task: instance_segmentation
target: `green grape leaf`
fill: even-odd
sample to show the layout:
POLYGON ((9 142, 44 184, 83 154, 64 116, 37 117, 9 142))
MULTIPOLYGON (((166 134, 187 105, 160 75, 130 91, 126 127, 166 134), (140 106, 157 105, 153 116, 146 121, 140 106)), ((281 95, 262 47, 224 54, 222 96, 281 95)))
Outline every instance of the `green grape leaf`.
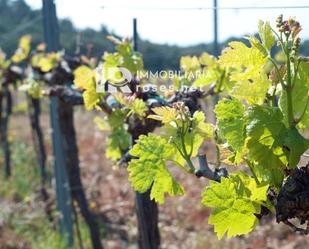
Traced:
MULTIPOLYGON (((6 60, 6 55, 0 47, 0 69, 4 69, 8 67, 10 64, 11 63, 10 60, 6 60)), ((1 76, 2 72, 0 70, 0 77, 3 77, 1 76)))
POLYGON ((264 66, 267 61, 267 56, 255 47, 247 47, 244 43, 240 42, 229 42, 229 48, 225 49, 219 59, 219 64, 224 67, 229 67, 235 69, 231 73, 231 80, 235 81, 242 80, 247 80, 251 79, 258 78, 260 73, 262 72, 264 66))
MULTIPOLYGON (((142 70, 144 66, 143 62, 143 58, 141 54, 138 52, 133 52, 129 54, 123 54, 123 59, 119 61, 123 62, 119 65, 127 69, 133 74, 139 73, 137 72, 141 70, 142 70)), ((132 46, 132 44, 129 45, 132 46)))
POLYGON ((25 35, 21 37, 19 41, 19 45, 17 49, 13 55, 12 57, 12 61, 16 63, 18 63, 26 59, 28 56, 30 52, 31 46, 31 39, 32 39, 30 35, 25 35))
POLYGON ((31 62, 34 67, 38 67, 42 72, 49 72, 58 65, 58 63, 62 55, 59 53, 53 52, 48 54, 40 53, 37 54, 32 57, 31 62))
POLYGON ((301 156, 309 147, 309 140, 304 138, 298 131, 296 128, 290 128, 292 129, 288 129, 285 135, 284 141, 284 145, 288 148, 288 155, 289 167, 291 168, 295 168, 300 160, 301 156))
POLYGON ((100 101, 102 96, 103 96, 107 93, 103 92, 99 92, 97 91, 96 78, 96 72, 87 66, 82 66, 78 67, 74 72, 74 83, 76 87, 84 90, 83 94, 84 104, 84 105, 87 110, 91 110, 96 107, 97 107, 97 105, 100 101))
POLYGON ((265 100, 266 94, 271 86, 271 83, 267 78, 266 74, 264 74, 260 73, 257 78, 251 79, 251 83, 249 80, 243 80, 236 82, 233 88, 232 87, 231 96, 232 96, 240 100, 246 100, 248 104, 252 105, 255 104, 263 104, 264 100, 265 100))
POLYGON ((130 135, 124 127, 119 127, 114 129, 113 129, 111 133, 109 134, 107 138, 106 149, 106 157, 110 159, 115 161, 120 159, 127 150, 129 149, 130 145, 130 140, 131 136, 130 135))
POLYGON ((129 180, 136 191, 143 193, 151 188, 150 197, 159 203, 164 203, 164 196, 166 192, 171 196, 184 194, 184 189, 173 177, 170 173, 164 161, 174 157, 175 151, 174 147, 165 139, 150 133, 147 135, 149 136, 141 135, 139 139, 130 152, 131 155, 139 159, 132 159, 129 163, 128 169, 129 173, 129 180))
POLYGON ((192 79, 191 81, 188 77, 184 77, 187 75, 174 75, 173 78, 173 85, 175 88, 175 90, 178 90, 185 86, 191 86, 192 84, 192 79))
POLYGON ((136 116, 143 118, 146 114, 146 110, 147 112, 148 108, 143 100, 138 98, 136 98, 126 106, 130 109, 130 114, 132 113, 138 115, 136 116))
POLYGON ((26 79, 25 82, 25 84, 23 84, 20 86, 19 86, 18 90, 27 92, 32 98, 37 99, 41 98, 42 96, 42 89, 39 82, 35 80, 31 79, 26 79))
POLYGON ((216 106, 215 111, 217 119, 217 124, 221 134, 226 139, 228 143, 235 151, 240 152, 244 146, 245 138, 245 121, 244 114, 245 110, 243 104, 239 100, 235 99, 222 99, 216 106))
POLYGON ((39 68, 40 66, 40 62, 45 55, 43 52, 39 52, 41 53, 34 54, 31 58, 31 65, 35 68, 39 68))
MULTIPOLYGON (((309 104, 305 104, 309 101, 309 63, 301 62, 299 66, 299 72, 294 84, 292 92, 292 96, 293 108, 294 116, 296 119, 303 115, 301 120, 299 124, 298 123, 299 128, 305 129, 309 128, 309 104)), ((279 106, 282 111, 284 115, 285 123, 288 124, 287 104, 287 100, 286 91, 283 91, 279 100, 279 106)))
MULTIPOLYGON (((186 132, 184 136, 184 142, 187 152, 190 153, 191 151, 191 157, 193 157, 197 156, 200 147, 206 138, 207 139, 213 138, 214 130, 214 129, 213 125, 205 122, 205 117, 204 113, 200 111, 196 111, 193 115, 191 122, 191 129, 186 132)), ((181 144, 181 140, 177 134, 177 130, 175 129, 174 128, 173 133, 169 133, 169 135, 173 137, 175 139, 173 141, 177 144, 181 144)), ((179 162, 179 164, 184 165, 185 161, 183 160, 185 160, 178 152, 175 161, 179 162)))
POLYGON ((215 57, 205 52, 201 54, 199 58, 199 61, 201 65, 210 67, 215 66, 217 66, 218 65, 217 60, 215 57))
POLYGON ((267 183, 272 186, 281 187, 284 179, 284 172, 282 167, 269 167, 269 165, 265 165, 257 164, 253 167, 254 172, 258 179, 261 183, 267 183))
POLYGON ((262 53, 266 56, 268 55, 268 54, 264 46, 260 43, 259 39, 254 36, 249 36, 251 37, 245 37, 248 41, 249 39, 250 44, 254 47, 255 47, 262 53))
POLYGON ((248 118, 248 124, 246 128, 247 134, 247 147, 249 151, 249 159, 255 161, 260 165, 264 167, 273 168, 280 168, 284 166, 287 166, 288 162, 286 152, 283 147, 284 143, 284 139, 286 128, 283 122, 283 116, 279 108, 270 107, 266 106, 254 106, 249 109, 248 118))
POLYGON ((252 231, 255 227, 258 221, 257 217, 255 215, 261 213, 261 206, 266 202, 267 198, 266 194, 268 189, 268 185, 258 186, 252 177, 250 177, 242 172, 237 172, 232 174, 227 178, 222 177, 220 182, 211 181, 210 186, 206 188, 202 195, 202 202, 204 205, 214 209, 208 220, 209 224, 214 225, 214 229, 219 239, 221 239, 226 232, 229 238, 238 235, 246 234, 252 231))
POLYGON ((169 123, 173 121, 175 121, 177 113, 175 108, 172 108, 167 106, 163 106, 161 107, 157 107, 152 109, 152 111, 156 114, 148 115, 148 118, 160 121, 164 124, 169 123))
POLYGON ((96 80, 95 78, 96 76, 95 71, 88 67, 89 66, 82 66, 78 67, 74 72, 74 83, 77 88, 80 88, 85 90, 92 89, 94 88, 96 84, 96 80))
POLYGON ((113 73, 109 75, 108 73, 108 69, 115 69, 119 67, 122 67, 128 70, 133 74, 135 74, 142 70, 144 65, 143 64, 143 59, 142 55, 138 52, 133 51, 132 43, 130 41, 126 40, 121 41, 116 39, 112 38, 113 41, 116 41, 116 52, 114 53, 104 53, 103 59, 104 63, 103 67, 105 71, 104 70, 104 74, 107 80, 109 80, 111 75, 113 78, 113 73))
POLYGON ((109 64, 105 62, 103 65, 101 75, 101 83, 104 83, 108 81, 110 83, 116 86, 121 86, 124 84, 125 80, 123 73, 120 70, 117 66, 118 65, 109 64))
POLYGON ((129 149, 131 141, 131 137, 126 128, 124 124, 125 115, 122 111, 118 109, 111 113, 107 118, 107 120, 99 117, 95 117, 94 121, 97 125, 100 130, 105 131, 110 131, 109 135, 107 136, 106 153, 106 157, 115 161, 120 159, 123 155, 129 149))
POLYGON ((261 19, 258 24, 259 35, 265 48, 269 51, 271 49, 275 42, 275 38, 270 25, 269 22, 263 22, 261 19))
POLYGON ((195 72, 201 69, 201 66, 199 60, 196 56, 190 57, 192 56, 182 56, 180 60, 180 66, 181 70, 188 73, 191 72, 195 72))
MULTIPOLYGON (((249 151, 249 158, 254 161, 255 161, 262 167, 268 168, 273 172, 277 172, 281 174, 282 167, 296 168, 302 154, 308 149, 309 143, 305 138, 301 136, 296 128, 287 129, 284 124, 283 119, 283 115, 279 108, 264 106, 254 106, 249 111, 248 117, 247 134, 248 137, 247 142, 247 147, 249 151)), ((276 185, 279 186, 280 182, 276 180, 276 185)), ((278 175, 277 179, 282 179, 282 176, 278 175)))
POLYGON ((203 86, 206 86, 212 83, 219 82, 217 81, 221 80, 221 76, 222 72, 218 69, 220 68, 207 68, 206 70, 202 71, 201 75, 198 76, 191 85, 199 87, 203 86))
POLYGON ((213 125, 205 122, 205 117, 204 113, 200 111, 196 111, 193 115, 192 125, 192 129, 191 132, 202 137, 204 139, 208 139, 213 138, 214 130, 214 129, 213 125))
POLYGON ((225 49, 220 57, 219 62, 221 66, 228 67, 233 69, 230 73, 230 79, 235 82, 235 84, 230 95, 241 100, 246 100, 250 104, 262 104, 265 98, 267 92, 271 86, 271 82, 267 78, 266 74, 264 72, 264 68, 267 62, 267 53, 261 49, 261 46, 257 46, 258 42, 256 38, 254 40, 249 38, 251 43, 253 44, 252 47, 247 47, 244 43, 240 42, 233 42, 229 43, 230 47, 227 49, 225 49))
POLYGON ((212 56, 207 53, 203 53, 199 58, 200 65, 199 67, 199 71, 195 74, 195 78, 192 84, 194 86, 198 86, 198 87, 202 86, 206 86, 212 83, 218 83, 219 86, 220 84, 220 90, 222 90, 223 86, 224 76, 225 72, 222 68, 221 69, 217 60, 214 56, 212 56))
POLYGON ((106 52, 103 54, 103 58, 104 62, 105 63, 109 66, 117 67, 118 63, 118 59, 119 55, 117 54, 115 54, 106 52))
POLYGON ((117 109, 113 111, 108 117, 108 122, 110 126, 110 127, 114 128, 112 127, 118 127, 123 125, 124 123, 124 119, 125 121, 126 116, 123 110, 119 109, 117 109))
POLYGON ((88 110, 92 110, 100 101, 100 97, 101 95, 97 93, 95 88, 93 89, 89 89, 83 92, 84 105, 87 111, 88 110))

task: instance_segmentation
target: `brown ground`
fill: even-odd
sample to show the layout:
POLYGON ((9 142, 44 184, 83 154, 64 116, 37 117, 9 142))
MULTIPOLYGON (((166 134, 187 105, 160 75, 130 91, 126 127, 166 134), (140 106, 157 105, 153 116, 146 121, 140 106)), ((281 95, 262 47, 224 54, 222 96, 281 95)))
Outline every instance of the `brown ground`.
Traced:
MULTIPOLYGON (((228 240, 224 238, 220 242, 213 231, 213 227, 207 224, 207 220, 210 210, 200 204, 200 195, 207 182, 204 178, 200 180, 175 170, 176 176, 185 187, 187 194, 181 197, 167 198, 165 204, 160 206, 160 220, 159 225, 162 238, 162 249, 190 249, 241 248, 252 249, 277 248, 284 249, 297 248, 301 249, 309 248, 309 238, 292 233, 289 228, 284 225, 278 224, 272 219, 267 222, 263 220, 264 225, 259 225, 256 230, 249 235, 228 240)), ((76 128, 78 139, 83 180, 91 206, 98 213, 105 216, 106 236, 104 243, 108 249, 137 249, 136 236, 137 231, 134 204, 134 194, 128 181, 126 169, 115 166, 105 158, 104 145, 105 141, 103 133, 97 130, 92 121, 94 114, 76 110, 76 128)), ((30 133, 27 116, 23 115, 15 115, 11 123, 13 139, 18 138, 30 142, 30 133)), ((0 248, 5 248, 2 243, 9 243, 10 240, 6 239, 7 233, 0 232, 0 248)), ((46 142, 49 153, 51 156, 50 132, 46 132, 46 142)), ((43 116, 44 131, 50 131, 47 116, 43 116)))

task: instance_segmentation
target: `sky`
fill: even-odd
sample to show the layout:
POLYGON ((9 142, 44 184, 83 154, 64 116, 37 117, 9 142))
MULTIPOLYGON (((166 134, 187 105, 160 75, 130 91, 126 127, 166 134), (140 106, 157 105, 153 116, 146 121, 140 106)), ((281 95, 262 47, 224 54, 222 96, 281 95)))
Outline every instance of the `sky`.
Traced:
MULTIPOLYGON (((71 19, 77 28, 81 28, 90 27, 98 30, 103 24, 110 30, 119 35, 127 37, 132 35, 132 19, 136 16, 138 25, 138 32, 141 38, 149 40, 153 42, 173 44, 185 46, 209 42, 213 41, 213 10, 199 8, 211 8, 214 0, 114 0, 55 0, 57 7, 57 13, 59 18, 67 18, 71 19)), ((295 16, 303 26, 302 37, 309 40, 309 0, 303 0, 217 0, 220 8, 232 7, 255 6, 308 6, 308 8, 300 9, 263 9, 247 10, 223 9, 219 10, 219 40, 222 41, 232 36, 241 36, 254 33, 257 29, 257 23, 259 19, 270 21, 273 25, 278 14, 282 14, 286 17, 295 16)), ((41 8, 41 0, 26 0, 26 2, 35 8, 41 8)))

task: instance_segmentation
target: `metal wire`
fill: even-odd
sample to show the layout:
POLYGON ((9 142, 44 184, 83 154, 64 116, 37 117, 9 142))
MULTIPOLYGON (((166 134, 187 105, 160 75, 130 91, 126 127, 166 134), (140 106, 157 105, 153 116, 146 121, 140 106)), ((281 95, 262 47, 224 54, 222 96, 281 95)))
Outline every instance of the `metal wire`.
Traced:
POLYGON ((253 10, 274 9, 309 9, 309 5, 295 6, 253 6, 225 7, 157 7, 137 6, 109 6, 105 5, 107 6, 102 6, 102 9, 117 9, 117 10, 121 9, 130 10, 147 10, 152 11, 150 10, 167 11, 179 11, 177 10, 183 11, 204 10, 253 10))

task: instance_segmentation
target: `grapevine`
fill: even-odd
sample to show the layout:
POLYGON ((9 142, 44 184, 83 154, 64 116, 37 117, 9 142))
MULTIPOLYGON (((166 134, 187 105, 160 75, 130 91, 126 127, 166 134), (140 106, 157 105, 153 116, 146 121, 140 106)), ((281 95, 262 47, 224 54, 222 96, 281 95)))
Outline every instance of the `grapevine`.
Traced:
MULTIPOLYGON (((205 122, 204 114, 191 108, 180 101, 169 106, 153 108, 153 113, 147 117, 162 122, 161 135, 151 134, 140 136, 137 143, 129 153, 134 157, 129 163, 128 170, 130 174, 129 180, 136 191, 144 192, 151 188, 151 198, 160 203, 164 203, 164 194, 172 196, 184 194, 185 190, 168 169, 167 162, 172 162, 186 173, 206 176, 212 180, 202 194, 202 203, 214 210, 207 221, 213 225, 220 239, 226 232, 229 237, 248 233, 254 229, 263 210, 277 211, 277 221, 292 225, 288 219, 293 218, 300 218, 302 223, 308 222, 306 214, 296 209, 305 205, 307 197, 301 197, 305 190, 303 186, 298 188, 297 182, 305 181, 306 169, 298 170, 301 156, 309 148, 309 140, 302 135, 302 130, 308 128, 308 60, 298 54, 300 25, 293 17, 283 22, 281 15, 277 20, 278 33, 267 22, 259 21, 259 38, 253 36, 247 37, 250 47, 241 42, 231 42, 216 62, 221 70, 228 75, 223 84, 218 84, 223 87, 222 98, 215 108, 217 123, 215 127, 205 122), (191 158, 198 156, 198 151, 204 140, 212 138, 219 148, 225 146, 230 155, 225 159, 234 164, 246 166, 248 170, 237 170, 227 176, 221 168, 214 172, 210 171, 206 160, 200 160, 202 170, 197 170, 191 158), (274 59, 271 52, 276 43, 286 56, 285 62, 280 64, 274 59), (270 200, 268 194, 271 189, 278 197, 278 201, 270 200), (286 198, 291 198, 288 203, 295 203, 294 206, 282 206, 286 198), (291 213, 291 207, 297 208, 291 213), (287 192, 292 190, 293 196, 287 192), (290 186, 294 178, 295 183, 290 186)), ((294 230, 308 234, 308 230, 303 230, 293 225, 294 230)), ((188 69, 196 69, 196 57, 188 69)))
POLYGON ((263 216, 273 212, 278 223, 283 222, 296 232, 305 235, 309 234, 309 204, 308 187, 309 163, 304 161, 304 155, 309 147, 309 140, 306 136, 309 125, 309 59, 299 54, 301 26, 294 18, 284 20, 282 15, 277 18, 275 29, 268 22, 258 21, 258 36, 247 36, 245 42, 231 41, 218 58, 206 53, 196 56, 183 56, 180 61, 181 74, 166 80, 139 76, 145 70, 142 54, 134 50, 131 40, 108 37, 115 45, 115 52, 105 52, 99 61, 79 55, 67 56, 63 51, 47 53, 43 43, 31 52, 31 37, 25 36, 20 39, 19 47, 9 60, 0 50, 0 97, 1 139, 6 158, 6 176, 11 174, 8 135, 8 124, 11 113, 11 92, 14 87, 27 93, 32 131, 42 177, 42 193, 46 195, 44 188, 47 180, 45 173, 46 154, 39 120, 40 112, 40 100, 45 97, 56 97, 59 105, 57 110, 64 151, 71 193, 88 225, 94 248, 102 248, 98 226, 89 208, 81 180, 74 122, 74 106, 83 105, 87 111, 97 111, 93 121, 101 131, 107 132, 106 143, 106 157, 121 166, 126 166, 129 174, 128 180, 137 194, 136 204, 138 211, 139 244, 141 248, 159 248, 160 236, 158 226, 158 204, 164 204, 167 196, 173 197, 186 194, 186 189, 173 173, 172 167, 176 167, 188 177, 205 178, 207 185, 201 192, 201 203, 212 210, 207 222, 212 225, 219 239, 247 234, 254 230, 263 216), (214 97, 219 100, 213 108, 216 120, 211 124, 202 105, 209 99, 214 97), (159 92, 157 86, 162 82, 167 86, 172 85, 173 91, 159 92), (212 143, 215 152, 205 148, 205 143, 212 143), (283 60, 278 60, 277 52, 283 55, 283 60), (300 224, 290 221, 296 218, 300 224), (212 160, 210 154, 216 154, 212 160))

